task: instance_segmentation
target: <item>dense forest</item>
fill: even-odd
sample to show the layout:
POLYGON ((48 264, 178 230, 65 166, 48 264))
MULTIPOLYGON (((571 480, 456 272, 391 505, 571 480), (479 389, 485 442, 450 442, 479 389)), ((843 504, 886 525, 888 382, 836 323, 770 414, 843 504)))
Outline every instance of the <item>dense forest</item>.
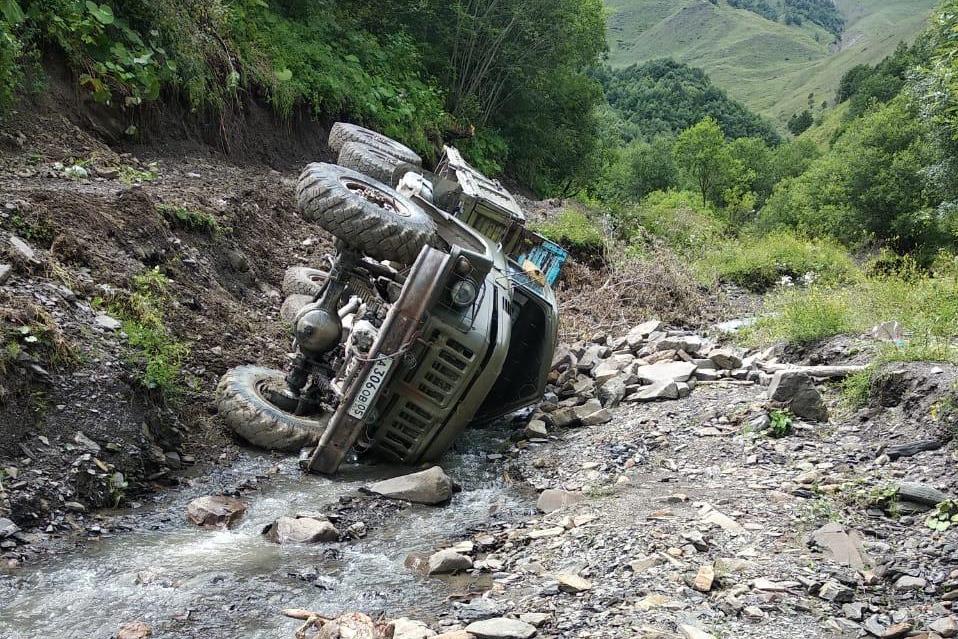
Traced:
MULTIPOLYGON (((836 36, 840 36, 845 26, 844 18, 832 0, 784 0, 774 6, 766 0, 728 0, 728 4, 733 7, 747 10, 773 21, 780 21, 790 25, 800 25, 807 21, 822 27, 836 36)), ((714 4, 719 0, 711 0, 714 4)))
POLYGON ((608 103, 628 124, 627 138, 651 138, 657 135, 677 133, 691 126, 707 115, 715 119, 729 138, 759 137, 772 145, 781 141, 773 125, 728 96, 726 92, 713 84, 704 71, 670 60, 664 59, 620 69, 602 67, 592 74, 601 82, 608 103))
POLYGON ((546 191, 576 172, 597 138, 592 112, 602 95, 597 83, 583 72, 597 63, 606 46, 601 0, 487 0, 444 2, 385 3, 361 0, 346 5, 330 0, 246 0, 179 3, 172 0, 107 2, 87 0, 0 0, 0 113, 19 91, 42 90, 41 60, 46 52, 60 52, 77 71, 80 85, 94 99, 124 112, 135 136, 137 115, 160 100, 176 101, 199 113, 228 120, 242 113, 244 101, 254 96, 267 101, 281 116, 303 107, 326 119, 347 118, 378 128, 429 154, 443 137, 469 136, 461 144, 476 163, 491 172, 504 168, 531 185, 546 191))

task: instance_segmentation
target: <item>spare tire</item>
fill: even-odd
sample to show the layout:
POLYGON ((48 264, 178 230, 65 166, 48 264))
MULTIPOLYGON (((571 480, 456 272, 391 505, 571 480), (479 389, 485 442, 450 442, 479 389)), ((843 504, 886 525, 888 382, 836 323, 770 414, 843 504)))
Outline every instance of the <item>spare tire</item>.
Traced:
POLYGON ((341 166, 357 171, 395 188, 406 173, 419 171, 419 167, 399 159, 380 149, 360 142, 351 141, 346 143, 341 150, 337 162, 341 166))
POLYGON ((280 371, 253 366, 240 366, 229 371, 222 377, 217 389, 218 409, 226 424, 240 437, 255 446, 266 449, 292 452, 317 444, 331 417, 331 413, 310 417, 295 415, 280 408, 269 401, 263 392, 267 385, 285 386, 284 374, 280 371))
POLYGON ((306 267, 290 267, 285 272, 281 290, 287 295, 308 295, 317 296, 321 291, 329 275, 327 271, 306 267))
POLYGON ((424 246, 439 246, 436 224, 429 215, 408 198, 382 183, 353 170, 325 163, 314 163, 307 166, 299 178, 296 201, 305 219, 315 222, 349 246, 376 259, 396 261, 408 265, 415 261, 424 246))
POLYGON ((332 126, 329 136, 328 142, 333 151, 339 153, 347 142, 358 142, 378 149, 400 160, 419 167, 422 165, 422 159, 413 150, 397 141, 372 130, 353 124, 338 122, 332 126))

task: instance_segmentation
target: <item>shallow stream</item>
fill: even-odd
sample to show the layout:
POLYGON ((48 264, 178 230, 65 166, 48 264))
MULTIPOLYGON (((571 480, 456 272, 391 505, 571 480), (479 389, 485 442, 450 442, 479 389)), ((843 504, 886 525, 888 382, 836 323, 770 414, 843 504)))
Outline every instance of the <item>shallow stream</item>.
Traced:
MULTIPOLYGON (((509 433, 498 428, 469 432, 440 463, 464 488, 444 507, 415 506, 401 510, 382 525, 371 527, 366 538, 348 543, 285 547, 270 543, 259 533, 277 517, 303 511, 321 511, 370 481, 409 472, 409 468, 353 466, 334 479, 302 475, 291 458, 279 462, 280 472, 261 488, 245 497, 250 509, 233 530, 204 530, 186 523, 184 506, 194 497, 210 492, 214 481, 195 481, 195 485, 168 495, 144 517, 144 528, 86 545, 83 549, 0 577, 0 639, 110 639, 122 622, 141 620, 153 626, 153 638, 289 639, 300 622, 283 618, 278 611, 288 607, 310 609, 332 615, 353 610, 390 616, 407 615, 426 619, 448 607, 449 583, 417 576, 402 565, 409 552, 427 552, 489 520, 515 517, 532 507, 527 495, 501 481, 501 467, 486 459, 509 433)), ((238 479, 264 474, 278 459, 249 452, 225 473, 238 479)))

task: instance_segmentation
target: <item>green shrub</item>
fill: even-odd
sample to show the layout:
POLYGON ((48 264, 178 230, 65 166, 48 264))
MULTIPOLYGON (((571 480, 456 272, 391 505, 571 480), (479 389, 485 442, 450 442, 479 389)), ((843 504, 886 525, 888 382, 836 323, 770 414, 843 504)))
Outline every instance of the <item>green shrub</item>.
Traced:
POLYGON ((0 115, 11 104, 22 79, 20 68, 17 63, 22 53, 22 44, 14 31, 14 27, 8 19, 0 15, 0 115))
POLYGON ((684 255, 697 255, 710 250, 723 239, 724 225, 710 209, 702 206, 700 196, 689 191, 657 191, 648 195, 641 203, 623 208, 613 213, 617 234, 624 240, 631 243, 641 239, 643 231, 660 240, 677 252, 684 255))
POLYGON ((587 258, 602 257, 605 247, 605 238, 597 224, 582 210, 566 208, 555 217, 543 222, 531 224, 530 228, 577 255, 587 258))
POLYGON ((831 284, 854 281, 860 275, 856 265, 845 250, 834 242, 823 240, 806 240, 787 232, 778 232, 765 236, 748 236, 717 245, 695 265, 701 278, 711 282, 717 281, 733 283, 751 290, 760 292, 769 289, 786 276, 795 279, 809 276, 815 282, 831 284))

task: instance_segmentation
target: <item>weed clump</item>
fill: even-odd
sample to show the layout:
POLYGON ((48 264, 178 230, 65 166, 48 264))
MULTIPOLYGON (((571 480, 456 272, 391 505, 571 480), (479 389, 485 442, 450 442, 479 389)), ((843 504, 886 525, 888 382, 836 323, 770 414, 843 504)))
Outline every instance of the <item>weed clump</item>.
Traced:
POLYGON ((158 391, 165 398, 175 398, 181 390, 182 366, 189 349, 187 345, 177 340, 166 325, 165 310, 173 300, 169 290, 169 281, 157 268, 132 277, 132 292, 114 301, 109 307, 110 312, 122 320, 129 345, 134 351, 134 360, 141 368, 140 381, 145 388, 158 391))
POLYGON ((191 210, 177 205, 161 204, 157 208, 172 227, 193 231, 204 232, 214 236, 222 230, 214 215, 206 212, 191 210))

